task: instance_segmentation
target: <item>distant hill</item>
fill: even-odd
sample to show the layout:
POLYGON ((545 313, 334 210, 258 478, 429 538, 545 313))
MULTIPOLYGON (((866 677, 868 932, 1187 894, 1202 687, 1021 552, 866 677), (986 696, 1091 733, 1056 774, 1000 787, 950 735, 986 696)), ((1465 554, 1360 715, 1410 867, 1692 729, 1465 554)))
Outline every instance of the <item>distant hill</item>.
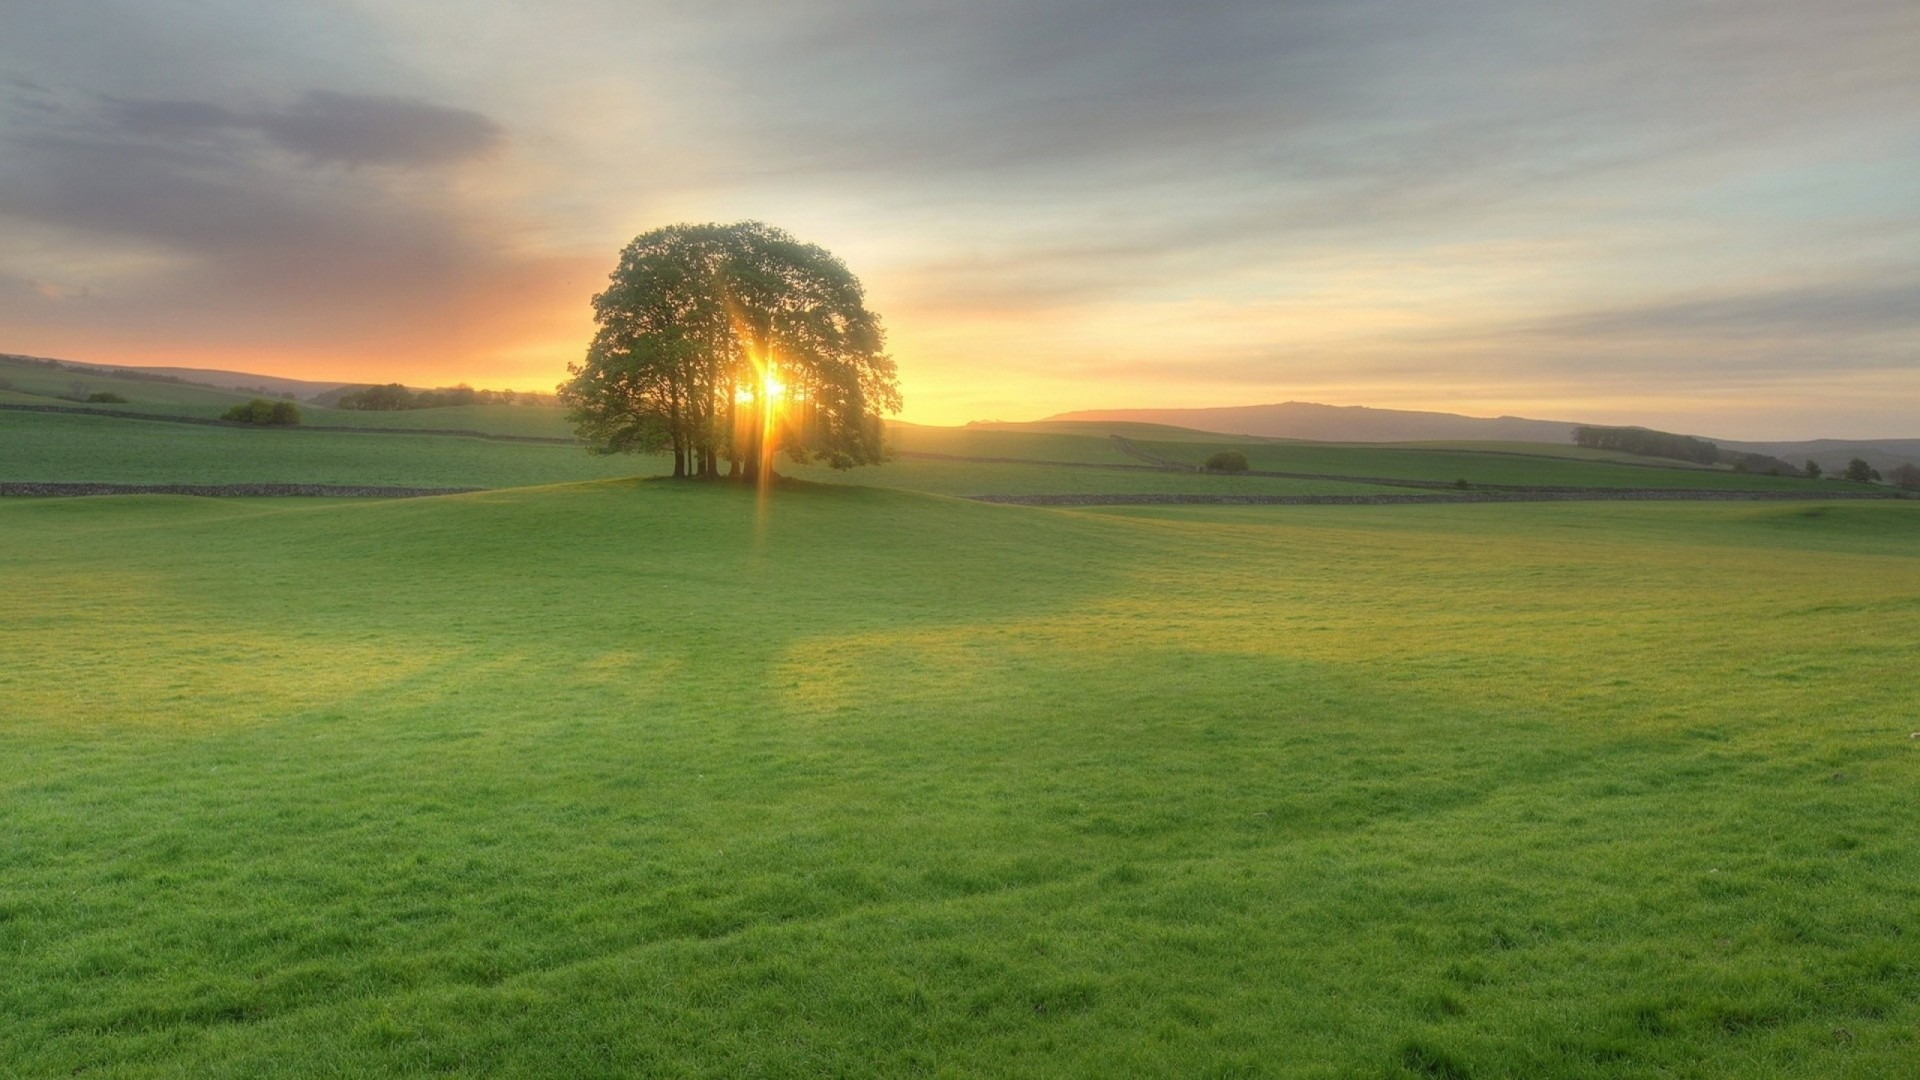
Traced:
POLYGON ((1089 421, 1157 424, 1230 434, 1336 442, 1398 442, 1448 440, 1476 440, 1567 443, 1577 423, 1512 417, 1482 418, 1446 413, 1288 402, 1277 404, 1213 408, 1093 410, 1058 414, 1043 421, 1089 421))
POLYGON ((154 381, 165 381, 247 394, 263 394, 276 397, 288 394, 310 400, 324 393, 354 389, 337 381, 312 381, 249 372, 170 366, 150 366, 109 364, 17 354, 0 353, 0 360, 55 368, 76 373, 154 381))
POLYGON ((1905 463, 1920 466, 1920 439, 1853 440, 1827 439, 1789 442, 1751 442, 1728 440, 1715 440, 1724 448, 1765 454, 1798 465, 1807 460, 1815 460, 1829 473, 1841 471, 1852 458, 1859 457, 1884 474, 1905 463))
POLYGON ((151 367, 127 365, 108 365, 71 361, 62 361, 66 366, 104 372, 122 370, 176 378, 190 383, 244 392, 261 392, 274 396, 290 393, 304 399, 311 399, 320 394, 340 389, 343 384, 337 381, 312 381, 245 372, 185 367, 151 367))

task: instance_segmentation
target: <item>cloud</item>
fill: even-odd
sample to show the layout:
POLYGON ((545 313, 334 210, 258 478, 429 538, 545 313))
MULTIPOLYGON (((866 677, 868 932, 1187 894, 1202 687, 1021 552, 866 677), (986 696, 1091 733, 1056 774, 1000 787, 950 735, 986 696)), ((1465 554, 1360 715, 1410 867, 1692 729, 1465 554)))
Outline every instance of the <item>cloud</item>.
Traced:
POLYGON ((178 137, 219 132, 259 132, 275 145, 319 162, 434 168, 484 157, 504 140, 500 126, 478 112, 404 98, 312 90, 290 108, 244 113, 204 101, 132 100, 114 102, 121 125, 134 134, 178 137))
POLYGON ((375 362, 438 363, 494 333, 509 337, 549 326, 591 287, 571 257, 518 244, 519 227, 502 210, 467 192, 463 177, 506 142, 502 127, 478 112, 392 96, 314 90, 285 105, 235 106, 188 98, 41 95, 42 109, 11 112, 0 155, 0 215, 16 242, 0 245, 0 273, 35 286, 0 292, 0 325, 28 335, 66 324, 93 341, 192 341, 186 349, 244 347, 375 362))
POLYGON ((1562 340, 1789 339, 1796 341, 1838 335, 1850 337, 1894 334, 1920 341, 1920 279, 1889 269, 1888 277, 1826 282, 1677 300, 1662 300, 1629 307, 1580 312, 1542 320, 1524 328, 1525 334, 1562 340))
POLYGON ((996 401, 1090 351, 1111 365, 1109 383, 1158 397, 1185 383, 1236 393, 1365 377, 1403 385, 1619 386, 1644 373, 1753 384, 1812 365, 1866 372, 1911 363, 1911 248, 1920 231, 1918 160, 1920 9, 1908 0, 1836 0, 1815 10, 1796 0, 1632 0, 1573 7, 1512 0, 1200 0, 1175 7, 1150 0, 809 0, 586 0, 561 6, 343 0, 316 5, 100 0, 98 5, 29 5, 0 45, 0 274, 56 289, 5 289, 0 329, 150 325, 190 343, 222 336, 471 358, 476 323, 513 309, 546 326, 575 317, 621 240, 669 220, 771 219, 844 255, 884 304, 908 386, 997 379, 996 401))

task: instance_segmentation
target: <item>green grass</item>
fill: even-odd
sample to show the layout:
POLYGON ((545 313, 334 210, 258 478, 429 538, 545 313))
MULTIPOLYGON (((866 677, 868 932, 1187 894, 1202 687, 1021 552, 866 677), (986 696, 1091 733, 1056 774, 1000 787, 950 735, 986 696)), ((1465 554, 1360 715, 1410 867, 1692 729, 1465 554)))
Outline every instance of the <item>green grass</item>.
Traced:
POLYGON ((1008 464, 903 458, 880 467, 836 471, 822 466, 798 466, 783 462, 779 467, 781 474, 816 482, 849 485, 876 486, 949 495, 984 495, 1173 493, 1300 495, 1405 493, 1410 490, 1336 481, 1257 477, 1235 477, 1148 470, 1117 470, 1061 467, 1044 464, 1008 464))
MULTIPOLYGON (((31 404, 210 419, 219 418, 228 408, 261 396, 187 384, 128 379, 64 368, 57 368, 0 357, 0 404, 31 404), (70 400, 82 388, 79 398, 96 391, 109 391, 127 399, 121 403, 92 403, 70 400)), ((298 401, 304 425, 420 429, 463 429, 503 435, 571 438, 572 432, 562 408, 482 405, 388 412, 329 409, 298 401)))
POLYGON ((75 415, 0 412, 0 481, 217 484, 270 482, 427 487, 507 487, 622 476, 659 469, 657 460, 594 456, 575 446, 514 443, 444 436, 369 434, 292 429, 262 430, 75 415))
MULTIPOLYGON (((1838 485, 1834 482, 1738 473, 1724 469, 1662 467, 1545 453, 1535 456, 1504 450, 1459 450, 1385 445, 1302 443, 1237 444, 1231 447, 1247 455, 1251 469, 1436 481, 1465 479, 1474 484, 1757 490, 1869 490, 1867 485, 1838 485)), ((1141 447, 1175 461, 1199 464, 1217 446, 1180 442, 1140 442, 1141 447)))
POLYGON ((1920 1055, 1920 820, 1911 812, 1920 728, 1920 505, 1704 504, 1047 511, 861 489, 790 485, 765 505, 725 485, 613 482, 396 503, 131 498, 0 502, 0 1018, 0 1059, 14 1075, 239 1077, 448 1073, 541 1076, 1899 1076, 1920 1055))
POLYGON ((233 405, 251 400, 250 396, 207 387, 156 381, 130 380, 68 368, 57 368, 0 357, 0 378, 5 380, 0 401, 88 408, 146 411, 180 415, 215 416, 233 405), (62 400, 72 396, 83 398, 93 392, 115 392, 128 400, 124 403, 89 404, 82 401, 62 400))
POLYGON ((572 439, 574 432, 563 408, 505 405, 478 405, 394 411, 377 411, 326 409, 302 405, 303 423, 310 426, 326 426, 417 429, 468 430, 490 434, 572 439))
MULTIPOLYGON (((257 430, 73 415, 0 412, 0 480, 153 483, 297 482, 347 484, 504 487, 662 473, 670 467, 662 457, 592 457, 576 446, 509 443, 440 435, 413 436, 304 429, 257 430)), ((781 462, 781 471, 809 480, 957 495, 1156 493, 1347 494, 1405 490, 1331 479, 1296 479, 1073 467, 1080 464, 1141 465, 1105 437, 978 428, 930 428, 899 424, 891 434, 900 458, 886 465, 842 472, 781 462), (1012 462, 937 460, 915 454, 1023 460, 1012 462)), ((1748 476, 1715 470, 1651 468, 1544 453, 1535 457, 1506 450, 1414 449, 1303 443, 1239 444, 1260 470, 1482 483, 1822 491, 1865 490, 1857 485, 1748 476)), ((564 414, 558 410, 508 405, 387 413, 308 413, 308 421, 466 429, 525 435, 565 433, 564 414)), ((1142 443, 1173 460, 1198 462, 1225 443, 1142 443)))

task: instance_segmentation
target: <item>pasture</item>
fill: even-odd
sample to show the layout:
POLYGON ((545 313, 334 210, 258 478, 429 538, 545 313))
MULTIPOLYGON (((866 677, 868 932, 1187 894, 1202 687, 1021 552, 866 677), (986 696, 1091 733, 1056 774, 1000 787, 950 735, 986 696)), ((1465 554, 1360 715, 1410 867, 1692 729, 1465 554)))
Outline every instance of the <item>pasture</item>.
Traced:
MULTIPOLYGON (((796 479, 836 485, 875 486, 948 495, 1080 495, 1134 493, 1293 495, 1405 494, 1405 484, 1535 485, 1611 489, 1761 490, 1800 494, 1886 492, 1841 481, 1770 477, 1526 443, 1415 447, 1259 441, 1140 425, 1000 425, 948 429, 898 423, 888 433, 898 459, 883 467, 840 471, 782 460, 779 471, 796 479), (1191 470, 1216 449, 1241 449, 1257 469, 1293 474, 1284 476, 1206 474, 1191 470), (1155 468, 1146 458, 1175 463, 1174 469, 1155 468)), ((159 484, 291 483, 412 487, 513 487, 664 473, 671 469, 665 457, 593 457, 565 440, 569 431, 563 409, 499 405, 389 412, 306 410, 302 427, 277 430, 176 422, 157 403, 137 402, 103 407, 152 414, 154 419, 0 410, 0 481, 159 484)))
POLYGON ((0 1062, 16 1075, 247 1077, 427 1073, 545 1076, 1897 1076, 1920 1055, 1920 824, 1911 812, 1920 730, 1920 506, 1910 502, 1034 510, 890 490, 790 482, 766 501, 725 486, 610 480, 410 501, 131 499, 0 500, 0 957, 0 1062))

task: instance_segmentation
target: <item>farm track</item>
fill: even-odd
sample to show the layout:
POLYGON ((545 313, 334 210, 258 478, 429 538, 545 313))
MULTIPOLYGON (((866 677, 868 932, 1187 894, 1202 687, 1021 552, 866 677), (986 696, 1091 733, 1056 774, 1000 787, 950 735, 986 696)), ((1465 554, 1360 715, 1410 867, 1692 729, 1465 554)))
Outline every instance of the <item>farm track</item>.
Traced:
POLYGON ((999 504, 1038 506, 1165 505, 1375 505, 1605 501, 1806 501, 1906 499, 1914 497, 1893 492, 1818 492, 1607 488, 1521 491, 1470 491, 1440 494, 1385 493, 1379 494, 1291 495, 1164 493, 989 495, 964 496, 974 501, 999 504))
POLYGON ((398 428, 305 424, 266 428, 251 424, 210 418, 148 413, 124 410, 0 403, 0 410, 107 417, 238 429, 312 431, 342 433, 449 436, 509 442, 558 445, 578 445, 577 440, 560 437, 513 435, 483 432, 470 429, 398 428))

